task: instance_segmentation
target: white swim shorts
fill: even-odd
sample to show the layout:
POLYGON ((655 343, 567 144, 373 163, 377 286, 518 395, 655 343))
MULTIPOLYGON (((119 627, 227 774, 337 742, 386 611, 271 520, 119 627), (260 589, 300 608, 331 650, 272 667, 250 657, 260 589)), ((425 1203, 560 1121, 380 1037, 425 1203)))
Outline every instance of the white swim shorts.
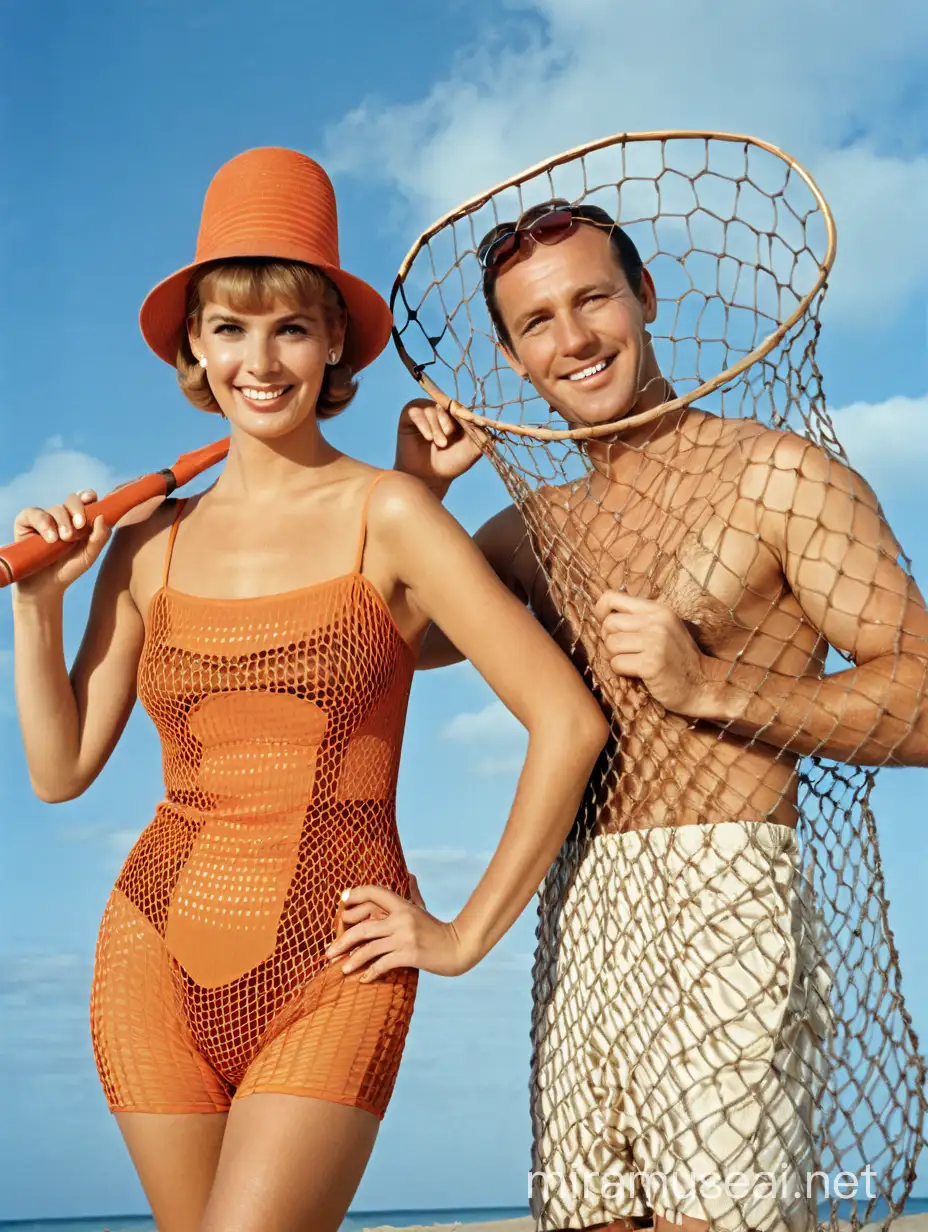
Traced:
POLYGON ((591 840, 562 903, 555 968, 547 974, 537 972, 533 1080, 534 1153, 529 1190, 539 1232, 578 1228, 657 1213, 679 1224, 683 1215, 707 1221, 712 1232, 804 1232, 815 1227, 816 1193, 809 1192, 814 1112, 826 1062, 830 977, 820 950, 822 936, 810 898, 798 874, 798 846, 794 830, 767 822, 735 822, 604 834, 591 840))

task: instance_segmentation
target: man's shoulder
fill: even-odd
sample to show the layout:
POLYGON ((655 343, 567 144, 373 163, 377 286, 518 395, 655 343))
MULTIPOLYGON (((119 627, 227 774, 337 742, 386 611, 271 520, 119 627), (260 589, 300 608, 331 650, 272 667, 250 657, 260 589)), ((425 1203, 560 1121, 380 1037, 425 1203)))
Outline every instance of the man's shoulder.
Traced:
POLYGON ((485 554, 497 561, 512 555, 526 536, 526 525, 523 511, 514 503, 505 507, 488 519, 476 533, 475 538, 485 554))
POLYGON ((821 479, 826 478, 830 469, 847 469, 846 464, 822 445, 789 429, 775 428, 751 419, 732 418, 721 422, 724 426, 719 429, 718 444, 730 457, 741 461, 745 469, 752 468, 796 474, 797 472, 821 479))
POLYGON ((474 537, 476 542, 496 573, 512 591, 525 600, 537 567, 533 549, 530 528, 533 518, 529 507, 533 501, 529 497, 523 505, 511 504, 505 507, 483 524, 474 537))
POLYGON ((793 431, 774 428, 748 421, 737 425, 731 437, 737 449, 737 459, 730 471, 745 506, 755 509, 756 527, 764 541, 771 542, 782 536, 787 522, 794 514, 810 526, 836 524, 854 516, 852 511, 855 506, 879 514, 879 500, 870 485, 836 452, 793 431))

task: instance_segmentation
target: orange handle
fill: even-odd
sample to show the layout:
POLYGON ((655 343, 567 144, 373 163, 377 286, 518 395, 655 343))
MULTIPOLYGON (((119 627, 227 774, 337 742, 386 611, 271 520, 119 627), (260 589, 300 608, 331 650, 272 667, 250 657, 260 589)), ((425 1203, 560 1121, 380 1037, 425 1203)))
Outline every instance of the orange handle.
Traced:
POLYGON ((69 551, 83 538, 88 536, 96 517, 102 515, 107 526, 113 526, 133 508, 157 496, 167 495, 225 457, 231 442, 226 438, 180 456, 171 468, 149 474, 133 481, 84 507, 87 523, 86 528, 66 541, 60 539, 50 543, 37 534, 0 549, 0 588, 39 572, 69 551))

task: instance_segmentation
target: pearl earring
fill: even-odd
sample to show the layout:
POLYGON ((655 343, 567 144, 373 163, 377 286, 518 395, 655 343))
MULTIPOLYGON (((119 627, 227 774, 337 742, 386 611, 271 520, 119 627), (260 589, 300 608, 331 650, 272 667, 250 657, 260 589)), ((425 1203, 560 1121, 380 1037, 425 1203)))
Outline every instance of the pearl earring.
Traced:
POLYGON ((329 352, 328 361, 330 365, 335 365, 338 361, 339 357, 334 349, 329 352))
POLYGON ((199 364, 201 368, 206 369, 208 364, 207 358, 204 354, 199 357, 199 364))

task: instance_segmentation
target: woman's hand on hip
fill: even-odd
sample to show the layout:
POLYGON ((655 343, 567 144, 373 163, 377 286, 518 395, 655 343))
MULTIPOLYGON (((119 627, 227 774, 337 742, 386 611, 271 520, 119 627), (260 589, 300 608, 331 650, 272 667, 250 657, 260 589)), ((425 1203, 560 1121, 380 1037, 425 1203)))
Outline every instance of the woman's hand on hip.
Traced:
POLYGON ((454 924, 437 919, 426 910, 415 880, 411 878, 411 901, 383 887, 361 886, 348 891, 343 898, 341 919, 345 929, 325 952, 332 961, 344 958, 341 969, 345 975, 360 972, 361 982, 370 982, 394 968, 409 967, 447 976, 459 975, 475 964, 477 956, 469 956, 454 924))

